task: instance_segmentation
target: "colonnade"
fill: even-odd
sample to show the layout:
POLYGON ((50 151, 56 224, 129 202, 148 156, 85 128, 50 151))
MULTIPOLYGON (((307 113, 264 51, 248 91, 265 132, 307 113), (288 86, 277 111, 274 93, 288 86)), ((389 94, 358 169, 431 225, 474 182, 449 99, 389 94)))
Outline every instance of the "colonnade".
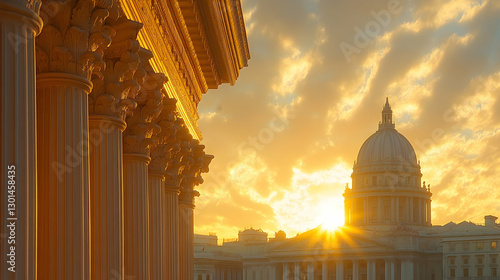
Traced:
MULTIPOLYGON (((167 81, 164 74, 155 72, 149 62, 152 53, 140 47, 137 36, 143 24, 126 19, 115 1, 45 1, 38 15, 39 1, 6 1, 0 0, 0 37, 15 39, 0 46, 4 59, 0 76, 2 83, 0 125, 2 182, 7 182, 6 174, 9 166, 15 166, 16 204, 13 216, 16 220, 16 272, 9 271, 3 235, 10 214, 5 206, 0 211, 2 236, 0 279, 128 279, 193 279, 193 219, 194 197, 199 194, 193 189, 202 182, 201 173, 207 172, 212 156, 205 155, 203 146, 191 136, 175 109, 175 100, 168 97, 163 85, 167 81)), ((0 196, 2 206, 9 198, 2 192, 0 196)))
MULTIPOLYGON (((389 280, 412 280, 420 278, 415 260, 409 259, 397 259, 393 258, 379 259, 370 259, 338 259, 334 261, 329 261, 309 262, 305 263, 299 262, 287 262, 275 263, 270 267, 268 279, 299 280, 314 280, 318 279, 325 280, 343 280, 347 279, 358 280, 364 279, 371 280, 376 280, 380 279, 389 280)), ((244 273, 243 280, 255 280, 244 273)))
POLYGON ((212 270, 202 271, 196 272, 194 276, 194 280, 241 280, 243 279, 243 275, 241 269, 241 265, 238 269, 238 267, 218 266, 216 264, 215 268, 211 269, 212 270))
POLYGON ((345 225, 351 225, 387 224, 405 224, 427 226, 431 226, 431 202, 429 197, 423 197, 412 195, 385 195, 354 197, 345 200, 345 225))

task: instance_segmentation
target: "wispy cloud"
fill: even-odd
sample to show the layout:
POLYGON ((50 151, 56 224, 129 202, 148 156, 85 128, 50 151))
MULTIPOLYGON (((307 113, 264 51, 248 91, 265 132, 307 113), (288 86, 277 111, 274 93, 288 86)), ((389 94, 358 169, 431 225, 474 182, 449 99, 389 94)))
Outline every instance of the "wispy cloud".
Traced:
POLYGON ((343 215, 343 191, 350 178, 352 164, 363 141, 376 131, 385 97, 389 96, 394 113, 397 129, 407 137, 413 145, 421 162, 423 179, 430 184, 433 195, 433 224, 465 220, 480 222, 485 214, 500 215, 497 190, 500 171, 500 76, 500 1, 442 0, 400 1, 402 12, 391 15, 390 21, 348 62, 338 45, 342 42, 354 42, 355 27, 363 29, 374 20, 373 13, 387 9, 389 1, 268 0, 244 0, 243 5, 252 58, 248 68, 243 69, 235 86, 223 86, 206 94, 200 104, 200 123, 207 152, 215 155, 210 174, 204 175, 205 183, 198 187, 202 195, 197 201, 195 225, 197 233, 217 232, 221 237, 235 237, 238 230, 248 227, 261 228, 270 232, 282 229, 291 235, 316 227, 323 219, 334 219, 341 224, 343 215), (277 113, 287 121, 261 149, 242 149, 237 147, 267 130, 277 113))

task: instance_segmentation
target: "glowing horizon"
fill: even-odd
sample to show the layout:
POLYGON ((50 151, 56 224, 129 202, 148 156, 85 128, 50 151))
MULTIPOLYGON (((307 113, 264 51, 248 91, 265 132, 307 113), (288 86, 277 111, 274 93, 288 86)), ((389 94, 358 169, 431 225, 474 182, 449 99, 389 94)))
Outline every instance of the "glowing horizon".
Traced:
POLYGON ((322 225, 329 228, 343 225, 344 217, 343 193, 347 182, 351 186, 352 165, 363 142, 377 130, 386 96, 390 101, 397 130, 410 141, 421 164, 423 180, 432 186, 432 224, 441 225, 451 222, 471 221, 482 224, 484 215, 500 215, 499 195, 496 189, 500 172, 500 70, 500 28, 490 28, 500 26, 500 2, 491 0, 477 1, 379 1, 313 1, 291 0, 285 4, 280 1, 246 0, 242 2, 252 58, 247 68, 243 69, 235 86, 222 85, 217 91, 204 95, 199 107, 201 128, 207 153, 215 155, 209 173, 203 175, 205 182, 197 188, 202 195, 196 200, 195 219, 195 233, 204 234, 215 231, 220 238, 235 238, 239 229, 260 228, 272 235, 279 230, 286 231, 288 238, 322 225))

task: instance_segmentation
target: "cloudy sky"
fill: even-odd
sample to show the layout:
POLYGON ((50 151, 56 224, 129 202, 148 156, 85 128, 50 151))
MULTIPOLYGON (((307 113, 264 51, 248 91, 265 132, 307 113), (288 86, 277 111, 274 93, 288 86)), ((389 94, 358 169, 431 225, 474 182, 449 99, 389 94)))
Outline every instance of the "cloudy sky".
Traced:
POLYGON ((207 152, 215 156, 201 186, 195 214, 195 233, 215 232, 222 238, 236 237, 238 230, 251 227, 260 228, 274 236, 274 232, 281 229, 291 236, 330 221, 339 225, 343 223, 343 191, 350 178, 353 163, 364 140, 377 130, 385 97, 389 97, 397 129, 410 140, 421 162, 423 181, 430 183, 433 194, 433 224, 464 221, 482 222, 484 214, 500 215, 500 4, 497 0, 242 0, 251 56, 248 67, 243 69, 235 86, 225 85, 206 94, 199 106, 201 127, 207 152))

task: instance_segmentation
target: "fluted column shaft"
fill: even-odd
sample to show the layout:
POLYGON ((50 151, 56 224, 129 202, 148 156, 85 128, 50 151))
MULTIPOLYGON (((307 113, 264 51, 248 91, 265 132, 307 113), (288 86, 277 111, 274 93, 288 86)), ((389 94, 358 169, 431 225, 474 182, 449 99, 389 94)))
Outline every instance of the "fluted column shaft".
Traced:
POLYGON ((91 247, 91 279, 111 279, 121 277, 123 273, 123 189, 123 162, 122 133, 125 128, 125 122, 118 118, 108 116, 91 114, 89 119, 90 181, 91 247))
POLYGON ((377 209, 377 217, 378 223, 382 223, 384 222, 383 219, 383 204, 382 199, 383 198, 379 197, 377 199, 378 208, 377 209))
POLYGON ((412 261, 408 260, 403 260, 401 263, 401 279, 410 280, 414 280, 414 264, 412 261))
POLYGON ((385 260, 385 280, 393 280, 392 274, 391 265, 392 260, 386 259, 385 260))
POLYGON ((396 211, 396 222, 397 224, 401 223, 401 219, 400 215, 399 206, 400 197, 398 195, 396 198, 396 205, 395 203, 396 211))
POLYGON ((182 202, 180 202, 179 205, 179 279, 193 279, 194 263, 194 218, 193 220, 194 205, 182 202))
POLYGON ((330 279, 327 277, 329 277, 328 272, 328 265, 327 261, 323 261, 322 264, 322 280, 326 280, 330 279))
POLYGON ((359 280, 359 262, 358 260, 354 260, 352 261, 353 265, 353 280, 359 280))
POLYGON ((431 202, 429 199, 426 206, 427 208, 427 225, 429 225, 430 227, 431 223, 431 202))
POLYGON ((289 269, 288 264, 289 263, 285 262, 283 264, 283 280, 289 280, 289 269))
POLYGON ((179 280, 179 206, 179 188, 175 186, 165 185, 164 196, 164 201, 163 205, 164 209, 164 242, 165 274, 167 280, 179 280))
POLYGON ((25 7, 14 5, 8 1, 0 0, 0 35, 3 40, 0 46, 1 63, 0 69, 0 181, 2 186, 0 196, 0 243, 0 279, 34 279, 36 270, 36 198, 37 194, 36 171, 36 150, 35 97, 35 47, 34 38, 40 31, 42 22, 36 13, 25 7), (16 244, 9 244, 10 236, 15 233, 16 244), (12 254, 11 247, 15 248, 15 261, 10 263, 12 254), (14 212, 10 212, 10 203, 15 200, 14 212), (8 227, 12 222, 15 227, 15 231, 12 226, 8 227))
POLYGON ((149 228, 148 218, 149 214, 148 199, 148 164, 150 160, 147 156, 140 154, 123 154, 124 164, 123 203, 124 211, 124 277, 134 277, 137 279, 149 279, 148 228, 149 228))
POLYGON ((343 279, 344 275, 343 270, 344 266, 343 265, 343 261, 341 260, 337 260, 336 263, 336 279, 343 279))
POLYGON ((376 260, 370 259, 368 260, 367 261, 367 279, 370 280, 377 280, 376 277, 376 260))
POLYGON ((310 262, 312 263, 308 263, 307 270, 307 276, 308 274, 307 279, 310 280, 314 280, 314 263, 310 262))
POLYGON ((418 209, 418 213, 417 217, 418 223, 419 225, 423 225, 424 223, 422 219, 423 215, 422 214, 422 209, 423 209, 422 205, 423 199, 419 198, 417 200, 418 209))
MULTIPOLYGON (((277 275, 276 274, 276 264, 272 263, 270 263, 269 266, 269 279, 276 279, 277 275)), ((240 275, 238 273, 237 276, 235 279, 238 280, 240 279, 240 275)))
POLYGON ((149 249, 150 271, 150 280, 162 280, 166 278, 164 272, 166 264, 164 257, 164 247, 163 243, 165 239, 164 224, 164 201, 165 197, 164 192, 164 176, 162 172, 149 170, 148 178, 149 214, 149 249))
POLYGON ((410 218, 409 222, 410 224, 414 224, 415 223, 414 216, 414 202, 413 204, 414 200, 413 197, 409 197, 409 220, 410 218))
POLYGON ((40 190, 38 194, 38 279, 89 279, 89 264, 89 194, 88 119, 87 96, 93 86, 88 80, 73 74, 52 72, 37 75, 37 97, 38 183, 40 190))

